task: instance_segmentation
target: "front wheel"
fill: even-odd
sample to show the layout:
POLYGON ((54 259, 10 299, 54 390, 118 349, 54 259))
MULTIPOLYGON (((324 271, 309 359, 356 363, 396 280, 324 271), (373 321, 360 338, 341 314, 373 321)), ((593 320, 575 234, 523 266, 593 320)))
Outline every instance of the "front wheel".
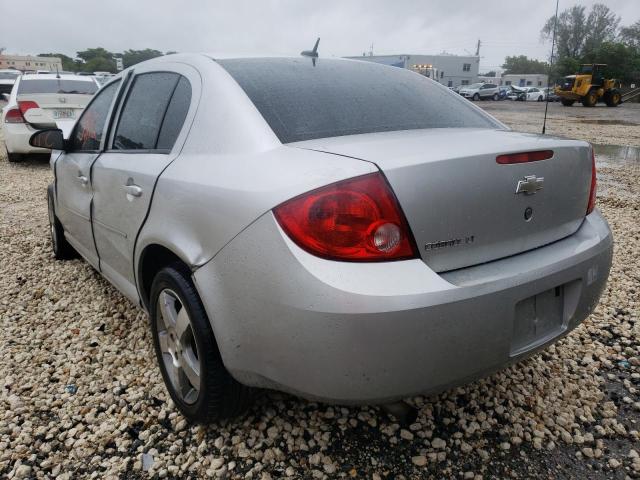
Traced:
POLYGON ((543 101, 543 97, 541 96, 539 96, 537 100, 538 102, 542 102, 543 101))
POLYGON ((480 97, 478 93, 475 93, 472 98, 475 101, 479 101, 480 97))
POLYGON ((576 100, 562 99, 561 98, 561 102, 563 106, 565 106, 569 107, 573 105, 575 101, 576 100))
POLYGON ((66 260, 74 258, 78 256, 76 251, 68 242, 64 235, 64 229, 55 214, 53 195, 53 186, 49 185, 47 192, 48 210, 49 226, 52 249, 55 257, 58 260, 66 260))
POLYGON ((203 424, 222 419, 237 416, 247 408, 251 399, 251 390, 237 382, 227 371, 222 361, 210 323, 201 301, 190 278, 190 270, 183 265, 176 263, 162 269, 156 276, 152 284, 150 300, 150 319, 155 350, 165 384, 171 397, 180 411, 190 422, 203 424))
POLYGON ((7 157, 9 162, 14 163, 18 162, 22 160, 22 154, 16 153, 12 153, 7 150, 6 149, 7 157))
POLYGON ((597 96, 596 92, 592 90, 592 91, 588 92, 582 99, 582 102, 583 106, 588 107, 593 107, 596 105, 597 101, 597 96))
POLYGON ((492 98, 493 98, 494 101, 498 101, 499 100, 499 96, 498 93, 495 93, 492 98))
POLYGON ((620 93, 616 90, 615 90, 608 92, 605 96, 605 102, 608 107, 617 107, 621 102, 621 97, 620 93))

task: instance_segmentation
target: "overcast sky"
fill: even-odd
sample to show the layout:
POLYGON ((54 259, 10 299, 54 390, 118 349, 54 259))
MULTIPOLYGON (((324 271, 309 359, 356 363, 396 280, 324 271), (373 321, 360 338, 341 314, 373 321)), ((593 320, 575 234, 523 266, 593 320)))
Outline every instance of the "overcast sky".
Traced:
MULTIPOLYGON (((297 55, 301 50, 311 48, 317 36, 321 37, 320 56, 338 56, 359 55, 373 47, 374 54, 435 54, 443 51, 456 54, 475 53, 477 39, 481 39, 481 72, 501 66, 506 55, 523 54, 533 58, 546 59, 551 45, 541 43, 539 32, 546 19, 554 14, 555 0, 300 0, 239 0, 231 1, 199 0, 111 0, 107 1, 47 0, 0 0, 0 47, 6 47, 6 53, 33 54, 58 51, 74 57, 76 51, 99 46, 115 52, 131 49, 153 48, 162 51, 195 51, 246 54, 297 55)), ((628 25, 640 20, 640 0, 600 0, 622 17, 622 25, 628 25)), ((560 11, 577 3, 591 6, 596 0, 560 0, 560 11)))

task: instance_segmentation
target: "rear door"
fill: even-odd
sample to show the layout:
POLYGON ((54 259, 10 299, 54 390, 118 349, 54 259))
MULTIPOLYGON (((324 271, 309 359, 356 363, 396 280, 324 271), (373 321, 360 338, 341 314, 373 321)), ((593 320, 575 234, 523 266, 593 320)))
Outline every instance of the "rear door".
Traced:
POLYGON ((186 120, 194 102, 194 90, 199 89, 199 77, 196 71, 187 66, 171 64, 170 71, 149 71, 149 67, 137 70, 129 87, 122 105, 106 151, 96 162, 93 169, 94 181, 94 200, 93 221, 95 238, 102 273, 132 299, 138 301, 133 265, 133 256, 136 238, 148 212, 157 178, 178 154, 186 134, 186 120))
POLYGON ((108 116, 113 105, 122 80, 117 80, 100 91, 84 112, 73 130, 67 151, 60 155, 55 164, 56 212, 65 230, 65 236, 69 241, 95 268, 99 265, 92 233, 91 218, 92 185, 91 166, 100 154, 108 116))

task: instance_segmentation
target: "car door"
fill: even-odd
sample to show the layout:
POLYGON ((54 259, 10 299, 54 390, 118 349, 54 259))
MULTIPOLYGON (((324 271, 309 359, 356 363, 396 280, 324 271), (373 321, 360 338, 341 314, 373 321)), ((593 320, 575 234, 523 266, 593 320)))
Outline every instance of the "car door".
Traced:
POLYGON ((106 129, 109 113, 113 107, 121 83, 119 79, 101 89, 82 113, 69 138, 67 151, 62 153, 54 163, 55 173, 56 213, 63 226, 67 240, 89 263, 98 269, 98 258, 92 232, 91 215, 92 189, 91 166, 100 154, 106 129))
POLYGON ((178 154, 180 145, 176 143, 193 102, 193 83, 199 80, 195 71, 183 65, 174 67, 177 71, 136 71, 119 109, 115 126, 110 135, 108 148, 97 160, 93 169, 94 181, 93 220, 95 241, 100 259, 100 271, 133 301, 138 300, 133 264, 133 257, 136 238, 149 210, 156 181, 161 173, 178 154))

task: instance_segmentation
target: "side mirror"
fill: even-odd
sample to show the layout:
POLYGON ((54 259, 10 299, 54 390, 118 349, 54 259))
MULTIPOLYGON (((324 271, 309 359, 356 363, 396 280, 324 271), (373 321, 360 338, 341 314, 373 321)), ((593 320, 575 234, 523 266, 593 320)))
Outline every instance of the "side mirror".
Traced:
POLYGON ((51 128, 49 129, 41 130, 36 132, 30 137, 29 144, 34 147, 56 150, 65 150, 65 143, 62 130, 55 128, 51 128))
POLYGON ((30 108, 23 114, 26 121, 34 127, 39 128, 56 127, 56 123, 43 109, 39 108, 30 108))

